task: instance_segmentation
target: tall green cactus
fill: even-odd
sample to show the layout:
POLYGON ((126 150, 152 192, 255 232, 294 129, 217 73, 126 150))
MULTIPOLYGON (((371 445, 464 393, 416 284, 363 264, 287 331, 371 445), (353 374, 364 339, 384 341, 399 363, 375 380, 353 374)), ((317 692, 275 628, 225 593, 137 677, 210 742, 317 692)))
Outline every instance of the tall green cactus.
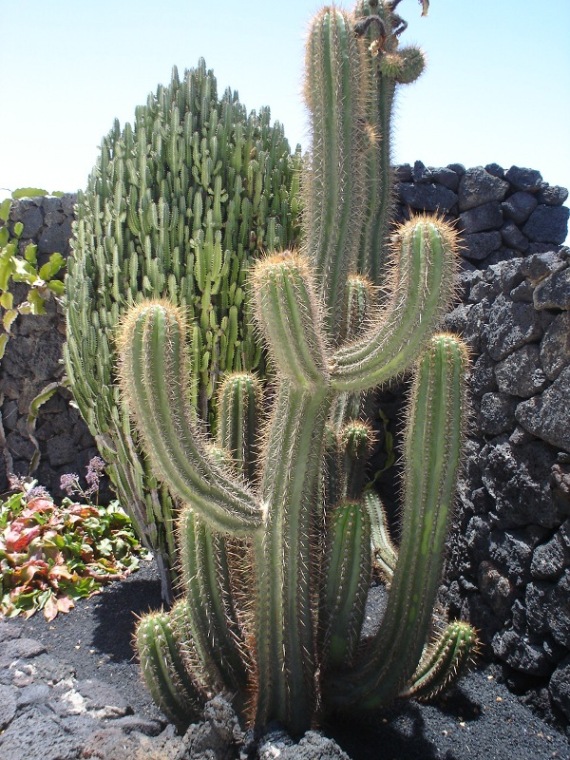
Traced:
POLYGON ((79 193, 74 241, 67 279, 67 324, 66 367, 75 399, 99 446, 119 498, 133 518, 138 533, 157 557, 163 581, 163 596, 169 598, 175 554, 172 524, 178 509, 166 487, 159 485, 147 466, 116 388, 114 334, 120 314, 142 298, 166 298, 187 310, 192 381, 189 390, 192 407, 202 420, 216 426, 216 390, 220 376, 229 371, 264 369, 262 350, 250 326, 244 287, 249 262, 266 250, 293 244, 297 231, 300 154, 292 156, 280 125, 271 125, 268 108, 249 115, 231 90, 218 97, 216 80, 202 61, 181 80, 175 70, 169 87, 160 87, 136 113, 134 126, 115 127, 102 143, 101 156, 84 193, 79 193))
POLYGON ((368 114, 379 107, 378 90, 369 84, 387 76, 382 64, 383 55, 398 55, 398 34, 404 25, 393 12, 397 3, 369 2, 351 15, 333 7, 323 9, 312 22, 308 41, 306 98, 312 113, 313 147, 305 178, 305 245, 302 251, 273 252, 255 263, 249 275, 252 309, 272 363, 272 382, 262 402, 257 379, 247 374, 227 375, 219 394, 222 419, 215 442, 198 427, 189 396, 184 312, 166 300, 138 303, 123 322, 118 337, 120 384, 153 469, 183 504, 177 526, 184 594, 171 611, 144 616, 138 628, 137 644, 145 679, 161 707, 181 727, 197 716, 197 705, 221 689, 234 696, 236 707, 247 723, 260 727, 277 718, 296 736, 336 712, 369 716, 400 695, 426 698, 442 689, 461 672, 476 646, 476 635, 468 623, 445 623, 433 613, 461 456, 465 411, 466 349, 457 337, 435 331, 453 297, 457 238, 452 228, 439 218, 417 217, 402 226, 392 235, 384 300, 378 305, 366 280, 373 251, 385 246, 388 214, 378 208, 390 200, 365 181, 380 134, 367 142, 368 114), (404 446, 402 532, 398 548, 387 535, 382 507, 376 495, 364 489, 362 464, 370 447, 371 427, 357 417, 367 406, 372 389, 413 370, 404 446), (362 627, 374 552, 379 552, 391 587, 386 612, 373 633, 363 637, 362 627), (372 235, 364 230, 379 215, 384 219, 372 235), (376 37, 363 41, 374 26, 376 37), (257 436, 250 428, 259 419, 257 436))

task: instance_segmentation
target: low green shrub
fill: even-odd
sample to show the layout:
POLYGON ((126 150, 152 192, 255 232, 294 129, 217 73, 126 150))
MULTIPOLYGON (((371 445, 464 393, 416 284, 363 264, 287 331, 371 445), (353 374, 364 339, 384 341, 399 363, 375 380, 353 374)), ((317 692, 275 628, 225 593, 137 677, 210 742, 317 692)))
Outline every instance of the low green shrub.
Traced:
POLYGON ((147 556, 135 536, 129 518, 116 501, 105 507, 97 506, 97 498, 101 459, 95 458, 90 464, 87 475, 89 486, 86 490, 81 489, 77 475, 62 476, 62 486, 68 494, 58 506, 44 488, 37 486, 37 482, 11 477, 11 484, 14 492, 0 502, 0 616, 11 618, 22 614, 27 618, 40 609, 49 622, 60 612, 67 612, 75 606, 75 600, 88 597, 98 592, 102 585, 121 579, 138 569, 141 557, 147 556))

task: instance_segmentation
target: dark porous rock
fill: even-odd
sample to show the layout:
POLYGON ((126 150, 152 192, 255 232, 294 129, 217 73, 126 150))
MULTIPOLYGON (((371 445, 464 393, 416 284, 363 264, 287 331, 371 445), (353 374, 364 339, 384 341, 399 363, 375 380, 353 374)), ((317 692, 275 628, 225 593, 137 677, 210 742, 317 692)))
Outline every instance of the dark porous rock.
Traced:
POLYGON ((486 298, 492 300, 502 292, 501 284, 498 278, 494 277, 491 268, 487 268, 484 270, 477 270, 471 280, 468 301, 470 303, 477 303, 486 298))
POLYGON ((472 557, 477 567, 488 559, 488 543, 491 532, 490 520, 487 514, 473 516, 469 521, 465 530, 466 544, 472 557))
POLYGON ((478 585, 480 593, 485 601, 499 618, 504 620, 508 615, 516 595, 516 589, 505 573, 500 570, 492 563, 488 561, 484 561, 479 565, 478 574, 478 585))
POLYGON ((505 294, 509 294, 511 290, 523 282, 524 276, 521 271, 521 265, 524 259, 518 257, 505 260, 489 266, 489 270, 493 278, 498 282, 502 292, 505 294))
POLYGON ((483 331, 488 321, 490 308, 490 299, 486 299, 476 304, 460 304, 451 312, 445 316, 444 321, 445 329, 460 334, 474 353, 478 354, 482 352, 483 347, 482 343, 483 331))
POLYGON ((183 741, 183 749, 175 756, 175 760, 232 760, 235 756, 237 746, 243 742, 244 735, 235 712, 229 702, 222 697, 218 696, 209 701, 204 708, 204 721, 198 724, 192 724, 185 733, 183 741))
POLYGON ((497 364, 495 368, 495 374, 498 388, 503 393, 523 398, 529 398, 543 390, 549 381, 543 372, 540 361, 540 350, 538 344, 528 344, 515 351, 497 364))
POLYGON ((495 436, 508 431, 512 429, 515 419, 516 400, 508 394, 491 392, 483 395, 481 399, 477 423, 478 432, 484 435, 495 436))
POLYGON ((523 228, 523 233, 532 241, 560 245, 564 243, 568 232, 568 219, 570 215, 570 208, 563 206, 548 206, 541 203, 532 213, 523 228))
MULTIPOLYGON (((174 727, 169 725, 160 735, 151 737, 145 733, 144 727, 130 730, 121 723, 124 719, 119 719, 111 725, 92 732, 85 741, 79 759, 84 760, 108 760, 112 759, 123 760, 174 760, 183 749, 182 738, 174 733, 174 727)), ((212 754, 207 756, 208 760, 217 760, 217 756, 212 754)), ((142 725, 140 721, 133 725, 142 725)))
POLYGON ((570 595, 570 570, 566 570, 556 584, 543 581, 534 581, 528 584, 525 594, 525 603, 527 611, 527 618, 530 629, 538 634, 550 633, 555 641, 565 647, 570 649, 570 606, 568 602, 570 595))
POLYGON ((551 186, 544 182, 537 194, 538 203, 555 206, 561 205, 568 199, 568 189, 560 186, 551 186))
POLYGON ((504 179, 505 171, 503 167, 497 163, 493 162, 484 166, 485 171, 492 175, 492 176, 504 179))
POLYGON ((10 723, 16 714, 17 710, 17 701, 13 689, 4 685, 0 685, 0 731, 4 730, 10 723))
POLYGON ((498 250, 491 253, 484 263, 489 266, 490 266, 520 258, 521 252, 519 251, 501 246, 498 250))
POLYGON ((25 438, 15 431, 11 431, 6 437, 6 446, 14 459, 20 459, 29 463, 34 456, 37 450, 35 445, 29 438, 25 438))
POLYGON ((413 182, 418 183, 432 183, 432 170, 425 165, 422 161, 416 160, 412 168, 412 178, 413 182))
POLYGON ((520 191, 535 192, 539 190, 543 181, 542 177, 539 171, 527 168, 513 166, 506 172, 505 177, 508 181, 515 189, 520 191))
POLYGON ((467 234, 475 233, 495 229, 500 229, 503 223, 503 216, 500 204, 496 201, 492 201, 463 212, 459 216, 460 228, 467 234))
POLYGON ((132 708, 116 688, 97 679, 86 679, 77 682, 75 685, 75 690, 81 697, 84 702, 85 710, 90 713, 94 713, 99 718, 116 718, 127 715, 133 712, 132 708))
POLYGON ((556 580, 562 573, 566 567, 570 566, 570 520, 566 520, 552 538, 547 542, 536 547, 533 555, 530 569, 532 577, 539 580, 556 580))
POLYGON ((516 409, 515 416, 520 425, 537 437, 564 451, 570 452, 570 405, 568 401, 570 397, 570 366, 567 366, 560 374, 553 384, 541 394, 519 404, 516 409))
POLYGON ((22 212, 17 215, 24 226, 21 235, 21 239, 35 239, 44 224, 44 218, 41 210, 35 203, 26 203, 25 208, 22 209, 22 212))
POLYGON ((513 302, 504 295, 500 295, 493 304, 490 310, 486 336, 489 353, 494 360, 499 361, 503 359, 510 353, 528 343, 536 341, 541 337, 542 331, 538 315, 531 305, 519 302, 513 302))
POLYGON ((570 464, 559 461, 552 465, 550 481, 553 492, 553 499, 560 511, 561 515, 570 516, 570 464))
POLYGON ((521 283, 509 293, 509 295, 512 301, 516 302, 533 303, 533 299, 534 289, 530 282, 525 280, 521 283))
POLYGON ((459 163, 451 163, 447 165, 447 168, 452 170, 453 171, 458 174, 459 177, 461 177, 465 174, 466 170, 466 168, 463 164, 459 163))
POLYGON ((525 593, 525 604, 527 620, 530 630, 537 634, 543 634, 549 631, 548 626, 546 612, 546 604, 554 589, 554 584, 543 582, 532 582, 527 585, 525 593))
POLYGON ((475 168, 467 170, 460 180, 458 192, 460 212, 466 211, 493 201, 503 201, 509 188, 509 184, 503 180, 487 171, 482 167, 475 167, 475 168))
POLYGON ((524 259, 521 265, 521 273, 535 286, 552 274, 560 270, 565 268, 566 264, 558 253, 550 250, 546 252, 538 253, 531 255, 524 259))
POLYGON ((468 259, 476 261, 481 261, 485 259, 493 252, 500 248, 502 240, 500 232, 496 231, 489 231, 463 235, 462 240, 463 246, 459 249, 462 256, 468 259))
POLYGON ((564 573, 554 588, 549 595, 546 605, 546 614, 549 627, 553 637, 557 642, 570 649, 570 604, 568 603, 570 599, 570 568, 564 572, 564 573))
POLYGON ((550 380, 555 380, 563 369, 570 363, 570 311, 565 311, 556 316, 546 331, 540 345, 540 361, 545 374, 550 380))
POLYGON ((480 271, 470 262, 463 258, 459 261, 459 270, 456 277, 456 294, 458 302, 467 302, 469 293, 471 286, 471 279, 474 273, 480 271))
POLYGON ((342 750, 334 740, 330 739, 316 731, 308 731, 296 745, 285 732, 280 730, 274 730, 263 737, 258 748, 257 755, 258 760, 273 760, 277 757, 281 760, 350 760, 349 756, 342 750))
POLYGON ((553 501, 549 478, 552 461, 543 444, 537 441, 522 445, 515 445, 504 436, 482 448, 480 456, 482 467, 481 479, 494 503, 496 527, 505 529, 533 525, 554 528, 560 524, 559 513, 553 501))
POLYGON ((561 661, 553 673, 549 683, 549 691, 552 700, 557 709, 561 711, 569 722, 570 720, 570 655, 561 661))
POLYGON ((502 209, 505 217, 511 220, 518 225, 521 224, 527 220, 538 204, 536 197, 530 193, 519 191, 513 194, 502 203, 502 209))
POLYGON ((433 181, 455 192, 457 191, 459 184, 460 178, 457 172, 447 167, 440 168, 432 169, 431 176, 433 181))
POLYGON ((63 336, 53 331, 43 336, 42 340, 37 343, 34 349, 30 370, 37 379, 48 377, 55 376, 61 373, 62 366, 61 361, 62 354, 63 336))
POLYGON ((71 218, 60 224, 56 224, 45 228, 40 235, 38 241, 38 254, 51 254, 57 252, 64 254, 69 252, 69 241, 71 237, 71 218))
POLYGON ((495 364, 486 352, 480 355, 472 366, 469 378, 469 386, 471 393, 475 396, 479 397, 497 390, 497 385, 495 375, 495 364))
POLYGON ((402 201, 413 209, 419 211, 427 211, 434 212, 438 211, 442 213, 448 212, 457 202, 457 195, 452 191, 440 185, 430 184, 423 184, 401 183, 399 186, 399 194, 402 201))
POLYGON ((536 310, 551 309, 570 310, 570 268, 565 268, 552 274, 548 277, 539 283, 535 289, 533 299, 536 310))
POLYGON ((503 242, 507 247, 517 249, 518 251, 525 252, 529 246, 529 242, 525 235, 520 230, 518 226, 513 221, 507 221, 502 227, 500 232, 503 242))
POLYGON ((538 676, 549 676, 552 672, 552 665, 546 653, 540 643, 531 643, 526 637, 522 637, 513 629, 500 632, 493 637, 492 646, 494 652, 497 657, 505 662, 512 668, 527 674, 538 676))
POLYGON ((0 736, 0 757, 4 760, 77 760, 81 755, 81 750, 84 736, 79 732, 70 731, 70 726, 63 726, 55 714, 45 713, 32 709, 17 716, 0 736))
POLYGON ((46 683, 33 683, 28 686, 22 687, 19 691, 17 703, 19 709, 20 708, 44 704, 50 700, 52 695, 52 690, 46 683))
POLYGON ((34 658, 46 652, 46 647, 37 640, 28 638, 19 638, 13 641, 8 641, 4 643, 1 654, 3 659, 27 659, 34 658))
POLYGON ((41 205, 43 210, 46 226, 58 225, 65 221, 66 217, 61 199, 56 196, 45 196, 41 198, 41 205))
POLYGON ((496 567, 500 568, 516 588, 524 587, 528 578, 533 554, 533 549, 529 535, 523 530, 512 529, 508 531, 496 530, 490 533, 489 556, 496 567))
POLYGON ((48 442, 47 453, 49 464, 53 467, 59 467, 63 465, 67 465, 73 463, 77 454, 77 448, 72 435, 65 434, 61 434, 52 437, 48 442))

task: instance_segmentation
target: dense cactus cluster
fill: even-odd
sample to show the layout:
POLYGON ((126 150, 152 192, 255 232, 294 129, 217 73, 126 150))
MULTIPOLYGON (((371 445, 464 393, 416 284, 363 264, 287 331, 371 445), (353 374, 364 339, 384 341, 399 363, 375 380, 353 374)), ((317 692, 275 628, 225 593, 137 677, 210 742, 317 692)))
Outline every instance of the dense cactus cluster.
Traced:
POLYGON ((366 0, 351 14, 329 6, 314 17, 308 36, 305 92, 312 125, 312 149, 304 171, 304 236, 301 251, 277 247, 250 267, 249 284, 255 324, 267 347, 272 370, 268 389, 251 373, 227 374, 220 387, 217 433, 211 436, 197 423, 192 401, 192 350, 185 311, 169 300, 142 300, 127 313, 118 335, 120 385, 154 472, 183 505, 177 523, 182 585, 180 598, 170 611, 144 615, 137 629, 137 646, 146 683, 165 712, 181 727, 196 717, 206 699, 221 690, 231 696, 244 722, 260 727, 275 718, 296 735, 336 712, 368 717, 399 696, 430 697, 461 673, 477 642, 468 623, 449 623, 434 610, 461 453, 465 412, 464 379, 467 363, 465 347, 456 336, 435 331, 453 296, 457 235, 442 219, 416 217, 393 233, 390 246, 389 110, 395 84, 413 80, 424 66, 420 51, 399 47, 399 37, 406 25, 395 11, 398 1, 366 0), (398 547, 390 539, 381 502, 367 485, 365 465, 373 434, 365 413, 371 408, 371 390, 413 369, 403 455, 403 521, 398 547), (391 588, 385 614, 372 633, 363 637, 362 626, 374 562, 382 568, 391 588), (384 284, 382 300, 374 291, 384 284))
POLYGON ((265 250, 294 244, 297 232, 300 154, 292 155, 280 124, 271 125, 269 109, 248 113, 233 91, 218 97, 216 80, 203 61, 180 80, 175 69, 170 86, 160 88, 136 112, 135 125, 115 126, 103 142, 99 161, 78 199, 76 227, 66 283, 67 323, 66 368, 74 397, 104 457, 117 494, 130 513, 141 538, 154 551, 162 571, 164 595, 169 598, 174 558, 172 524, 177 508, 166 488, 159 486, 146 464, 116 388, 114 333, 120 316, 129 305, 150 297, 164 297, 185 309, 190 325, 192 384, 188 387, 193 411, 215 427, 215 394, 219 376, 228 371, 263 369, 263 357, 246 312, 245 281, 249 261, 265 250))

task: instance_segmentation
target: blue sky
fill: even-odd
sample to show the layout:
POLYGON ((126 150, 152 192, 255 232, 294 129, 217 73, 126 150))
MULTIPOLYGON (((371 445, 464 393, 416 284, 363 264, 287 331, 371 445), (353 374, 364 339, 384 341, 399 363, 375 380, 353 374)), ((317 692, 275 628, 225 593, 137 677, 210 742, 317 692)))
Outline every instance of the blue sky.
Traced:
MULTIPOLYGON (((250 109, 269 104, 274 118, 283 122, 291 144, 309 145, 301 96, 304 36, 310 17, 323 4, 314 0, 289 0, 285 3, 257 0, 73 0, 0 0, 2 34, 0 60, 3 79, 0 130, 0 187, 40 186, 50 190, 74 191, 83 186, 96 160, 101 137, 109 131, 116 116, 122 123, 133 120, 134 110, 159 83, 168 83, 173 64, 183 71, 204 57, 217 76, 220 89, 230 86, 239 91, 242 102, 250 109)), ((546 182, 570 187, 570 0, 432 0, 429 15, 422 19, 418 0, 403 0, 398 10, 410 24, 402 40, 420 44, 428 56, 428 70, 416 84, 400 89, 394 133, 394 161, 412 163, 418 159, 434 167, 458 161, 469 167, 495 162, 507 168, 514 164, 540 170, 546 182)))

